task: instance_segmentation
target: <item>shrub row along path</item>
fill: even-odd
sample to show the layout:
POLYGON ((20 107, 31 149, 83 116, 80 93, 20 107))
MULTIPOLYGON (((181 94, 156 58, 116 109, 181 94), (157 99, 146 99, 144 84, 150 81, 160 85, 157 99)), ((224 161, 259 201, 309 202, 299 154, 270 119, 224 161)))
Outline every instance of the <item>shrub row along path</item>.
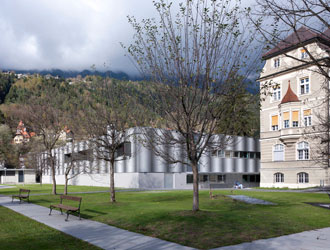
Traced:
MULTIPOLYGON (((49 216, 49 209, 38 205, 26 203, 19 204, 17 200, 12 203, 10 197, 6 196, 0 196, 0 205, 33 219, 48 226, 85 241, 104 249, 113 249, 120 250, 125 249, 154 250, 158 249, 165 250, 183 250, 194 249, 188 247, 147 236, 131 232, 91 220, 85 219, 80 220, 75 216, 70 215, 68 223, 64 221, 66 215, 61 215, 59 211, 53 211, 52 216, 49 216)), ((238 245, 216 248, 216 250, 244 250, 248 249, 252 250, 273 250, 280 249, 295 250, 299 249, 302 250, 306 249, 321 250, 330 249, 330 228, 324 228, 322 229, 314 230, 290 235, 244 243, 238 245)))

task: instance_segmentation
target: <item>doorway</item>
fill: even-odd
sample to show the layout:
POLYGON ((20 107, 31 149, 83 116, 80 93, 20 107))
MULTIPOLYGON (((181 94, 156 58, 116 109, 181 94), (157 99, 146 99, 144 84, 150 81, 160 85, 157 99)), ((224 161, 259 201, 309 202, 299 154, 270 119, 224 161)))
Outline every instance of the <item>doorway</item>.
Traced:
POLYGON ((20 183, 24 182, 24 171, 19 171, 18 180, 19 184, 20 183))

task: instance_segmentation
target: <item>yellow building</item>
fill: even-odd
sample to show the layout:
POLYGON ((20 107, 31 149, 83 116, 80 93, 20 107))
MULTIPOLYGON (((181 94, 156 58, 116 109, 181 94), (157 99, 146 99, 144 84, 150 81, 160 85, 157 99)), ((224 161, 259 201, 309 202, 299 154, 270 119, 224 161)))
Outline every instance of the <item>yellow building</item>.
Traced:
POLYGON ((261 178, 260 187, 278 187, 301 188, 315 186, 330 185, 328 169, 319 159, 318 153, 321 146, 319 137, 320 117, 326 113, 326 93, 324 86, 329 86, 325 77, 319 73, 318 67, 311 63, 310 55, 322 61, 329 60, 330 44, 330 28, 322 34, 316 33, 302 26, 297 33, 292 34, 271 50, 264 54, 263 58, 266 62, 259 79, 261 89, 270 86, 266 92, 270 93, 262 100, 260 116, 261 123, 260 132, 261 163, 260 170, 261 178))

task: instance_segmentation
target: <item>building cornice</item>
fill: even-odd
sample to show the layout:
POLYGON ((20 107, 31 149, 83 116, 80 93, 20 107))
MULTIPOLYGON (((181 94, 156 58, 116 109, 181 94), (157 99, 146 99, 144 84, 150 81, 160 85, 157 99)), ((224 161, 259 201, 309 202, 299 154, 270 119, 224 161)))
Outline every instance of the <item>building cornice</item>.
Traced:
POLYGON ((319 59, 315 62, 313 61, 306 63, 293 67, 277 72, 259 78, 256 80, 260 82, 266 80, 270 78, 273 78, 277 76, 284 75, 284 74, 293 72, 299 70, 303 68, 306 68, 310 66, 316 66, 316 63, 322 61, 329 60, 330 58, 330 57, 324 57, 320 59, 319 59))

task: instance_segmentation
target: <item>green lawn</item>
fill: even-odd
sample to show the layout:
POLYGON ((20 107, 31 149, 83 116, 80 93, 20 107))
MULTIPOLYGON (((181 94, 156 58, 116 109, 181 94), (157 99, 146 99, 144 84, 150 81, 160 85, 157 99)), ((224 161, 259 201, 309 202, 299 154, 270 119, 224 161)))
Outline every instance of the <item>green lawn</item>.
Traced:
POLYGON ((35 221, 4 207, 0 207, 0 249, 4 250, 9 249, 9 250, 28 249, 78 249, 100 249, 87 243, 58 231, 35 221))
MULTIPOLYGON (((221 197, 211 201, 207 191, 200 191, 200 205, 201 211, 196 213, 191 212, 192 202, 192 191, 144 192, 118 192, 116 196, 118 203, 113 205, 109 203, 109 197, 108 193, 80 194, 83 198, 82 203, 82 217, 98 221, 133 231, 193 247, 205 249, 211 248, 288 234, 319 228, 330 227, 330 210, 316 207, 307 204, 303 202, 330 202, 326 194, 275 192, 259 192, 235 190, 234 194, 242 194, 276 203, 276 206, 254 205, 232 200, 232 199, 223 196, 231 191, 213 191, 221 197)), ((30 197, 32 202, 48 207, 50 203, 58 203, 59 196, 46 195, 30 197)))
MULTIPOLYGON (((7 195, 16 194, 20 188, 26 189, 30 189, 31 190, 31 194, 37 194, 35 193, 43 194, 41 193, 47 194, 51 194, 52 190, 52 185, 50 184, 45 184, 41 185, 37 184, 26 184, 24 185, 5 185, 8 186, 12 186, 15 188, 8 188, 0 189, 0 194, 7 195)), ((68 188, 68 192, 78 192, 99 191, 109 191, 109 187, 102 187, 82 186, 77 186, 69 185, 68 188)), ((64 185, 57 185, 57 193, 60 194, 64 192, 64 185)))

